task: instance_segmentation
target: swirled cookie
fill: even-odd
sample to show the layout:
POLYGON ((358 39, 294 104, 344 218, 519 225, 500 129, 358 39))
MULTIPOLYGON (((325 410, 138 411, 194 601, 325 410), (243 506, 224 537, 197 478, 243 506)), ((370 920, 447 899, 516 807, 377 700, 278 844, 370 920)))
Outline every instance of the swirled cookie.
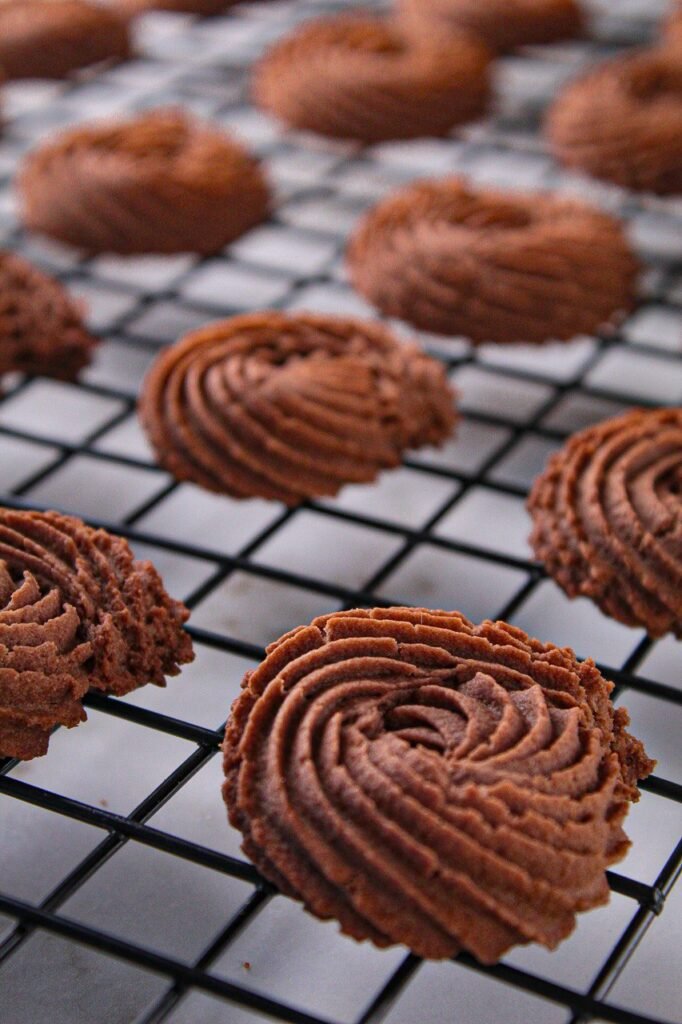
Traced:
POLYGON ((413 38, 403 35, 393 23, 362 16, 342 16, 307 22, 269 49, 255 69, 252 93, 257 104, 292 126, 329 136, 373 142, 445 134, 457 125, 483 115, 490 95, 489 54, 482 44, 462 36, 450 36, 445 43, 436 34, 413 38))
POLYGON ((52 0, 48 4, 42 0, 11 0, 0 5, 0 65, 10 79, 33 78, 62 78, 74 70, 109 59, 123 60, 131 55, 131 43, 127 21, 113 10, 85 0, 52 0))
POLYGON ((585 28, 585 21, 581 5, 575 0, 486 0, 485 4, 478 0, 400 0, 398 10, 405 24, 414 31, 426 30, 466 32, 481 39, 492 49, 503 52, 524 45, 546 44, 583 35, 585 28))
POLYGON ((80 370, 89 363, 96 341, 86 329, 79 308, 58 282, 19 257, 9 252, 0 252, 0 378, 5 373, 14 371, 32 374, 39 374, 68 380, 75 378, 80 370))
POLYGON ((55 725, 75 726, 86 717, 80 701, 89 689, 121 695, 150 682, 163 687, 166 675, 176 675, 180 665, 193 660, 191 640, 182 627, 189 614, 182 604, 169 598, 156 571, 150 562, 136 562, 125 539, 86 526, 81 520, 55 513, 19 512, 0 508, 0 755, 28 759, 46 753, 50 734, 55 725))
POLYGON ((384 313, 436 334, 465 336, 473 342, 540 343, 592 333, 633 305, 638 266, 617 220, 582 203, 550 196, 473 189, 457 178, 417 182, 393 194, 369 211, 352 238, 347 255, 352 284, 384 313))
POLYGON ((130 121, 80 126, 65 132, 29 154, 20 173, 19 181, 25 226, 90 252, 142 253, 215 252, 265 218, 269 200, 268 188, 257 163, 241 146, 221 132, 172 108, 143 113, 130 121))
POLYGON ((654 638, 670 632, 682 638, 682 409, 662 409, 653 411, 637 410, 588 428, 572 436, 565 447, 551 457, 543 474, 537 479, 529 497, 529 509, 533 519, 532 548, 549 573, 570 597, 589 596, 606 614, 630 626, 644 627, 654 638))
POLYGON ((368 322, 315 315, 289 315, 267 312, 228 319, 195 332, 160 354, 144 384, 139 406, 140 417, 159 461, 175 477, 236 498, 262 497, 295 505, 309 497, 336 494, 343 484, 371 482, 381 470, 397 466, 405 449, 442 442, 451 432, 456 418, 452 394, 442 366, 413 345, 402 344, 380 326, 368 322))
POLYGON ((244 833, 243 849, 265 877, 321 918, 336 918, 346 934, 384 946, 400 942, 427 958, 446 958, 466 949, 484 963, 495 963, 512 945, 534 941, 553 948, 574 929, 576 912, 608 902, 605 868, 623 856, 629 844, 621 826, 631 800, 637 800, 636 782, 654 768, 640 743, 626 732, 627 712, 613 709, 608 684, 591 661, 578 662, 572 651, 541 643, 505 622, 472 624, 458 613, 391 607, 326 615, 285 635, 268 648, 265 662, 245 677, 243 692, 234 704, 224 739, 225 798, 232 824, 244 833))
POLYGON ((674 46, 668 46, 640 52, 608 61, 568 86, 551 107, 546 124, 546 134, 556 158, 566 166, 578 169, 626 188, 648 191, 663 195, 682 192, 682 62, 674 46))

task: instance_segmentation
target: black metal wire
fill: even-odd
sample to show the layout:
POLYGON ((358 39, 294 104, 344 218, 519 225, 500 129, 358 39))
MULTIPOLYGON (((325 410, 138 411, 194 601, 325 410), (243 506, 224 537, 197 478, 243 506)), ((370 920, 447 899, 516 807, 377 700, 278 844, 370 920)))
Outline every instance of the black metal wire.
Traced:
MULTIPOLYGON (((147 729, 162 732, 194 744, 193 752, 128 814, 121 814, 38 787, 13 776, 17 761, 0 761, 0 794, 101 830, 104 838, 36 906, 0 890, 0 911, 17 922, 0 943, 0 992, 3 967, 38 928, 165 976, 168 986, 139 1019, 140 1024, 161 1024, 190 989, 211 994, 271 1018, 296 1024, 337 1024, 213 974, 215 961, 266 906, 274 891, 247 862, 149 825, 150 818, 218 753, 223 727, 212 729, 107 696, 89 694, 85 706, 147 729), (97 927, 84 925, 61 913, 64 903, 127 842, 140 844, 252 884, 253 892, 191 965, 112 935, 102 921, 97 927)), ((330 605, 346 607, 395 603, 377 591, 412 552, 427 547, 518 570, 524 577, 510 598, 490 612, 492 617, 510 618, 546 577, 541 566, 530 560, 433 534, 439 523, 476 487, 522 500, 527 488, 488 476, 519 443, 529 437, 560 444, 566 433, 546 426, 545 419, 568 396, 577 394, 629 405, 627 397, 590 385, 586 377, 606 352, 620 346, 660 361, 662 373, 675 357, 673 352, 635 344, 620 336, 600 338, 593 354, 569 380, 554 381, 530 370, 500 369, 468 353, 443 359, 453 372, 472 364, 480 372, 550 387, 548 398, 522 423, 503 412, 466 412, 467 420, 502 429, 504 437, 475 471, 455 470, 411 456, 404 464, 415 472, 453 482, 453 490, 420 529, 320 502, 307 502, 297 510, 284 510, 234 555, 208 545, 159 536, 138 522, 176 490, 177 485, 147 460, 93 447, 107 433, 135 413, 135 395, 124 388, 81 382, 82 392, 118 401, 117 410, 77 443, 0 423, 0 435, 55 448, 55 457, 0 500, 5 505, 20 508, 40 508, 30 493, 60 469, 81 456, 158 475, 159 489, 119 521, 90 520, 138 543, 213 566, 209 576, 185 598, 193 608, 237 572, 329 598, 330 605), (399 539, 399 547, 359 588, 269 565, 258 557, 259 548, 302 512, 380 531, 399 539)), ((464 966, 566 1008, 570 1024, 596 1019, 624 1024, 660 1024, 657 1017, 610 1003, 609 992, 645 934, 664 910, 666 900, 682 869, 682 841, 650 885, 612 871, 607 874, 611 889, 633 901, 633 916, 584 993, 505 964, 486 968, 464 953, 455 959, 464 966)), ((148 293, 105 281, 89 261, 81 261, 58 275, 69 284, 94 283, 136 300, 103 334, 141 352, 155 352, 166 339, 135 332, 140 316, 155 303, 171 302, 188 311, 214 319, 216 311, 186 299, 182 288, 196 266, 179 276, 173 288, 148 293)), ((682 705, 682 690, 644 676, 638 671, 654 645, 643 638, 622 665, 598 665, 619 691, 639 692, 672 705, 682 705)), ((421 963, 409 953, 357 1017, 354 1024, 379 1024, 410 983, 421 963)), ((260 646, 240 637, 190 625, 194 643, 257 660, 264 654, 260 646)), ((493 121, 467 143, 474 155, 482 145, 526 153, 537 142, 502 129, 493 121)), ((343 196, 342 173, 354 165, 354 156, 340 155, 331 175, 323 181, 293 189, 287 202, 330 195, 343 196)), ((682 262, 654 260, 663 277, 641 304, 680 308, 669 296, 671 283, 682 274, 682 262)), ((641 788, 675 804, 682 802, 682 786, 654 775, 641 788)), ((596 55, 622 42, 644 37, 651 24, 632 23, 620 35, 591 46, 596 55)), ((292 276, 287 293, 277 305, 288 306, 305 285, 331 281, 327 275, 292 276)), ((32 385, 21 379, 0 396, 0 408, 32 385)), ((306 234, 334 239, 340 255, 344 242, 340 233, 306 230, 306 234)), ((225 60, 222 72, 240 79, 244 69, 225 60)), ((21 251, 26 240, 19 230, 10 234, 9 245, 21 251)), ((187 73, 187 91, 200 90, 196 72, 187 73)), ((623 212, 637 215, 643 209, 632 199, 623 212)), ((275 156, 286 144, 278 143, 271 152, 275 156)), ((274 223, 287 224, 276 212, 274 223)))

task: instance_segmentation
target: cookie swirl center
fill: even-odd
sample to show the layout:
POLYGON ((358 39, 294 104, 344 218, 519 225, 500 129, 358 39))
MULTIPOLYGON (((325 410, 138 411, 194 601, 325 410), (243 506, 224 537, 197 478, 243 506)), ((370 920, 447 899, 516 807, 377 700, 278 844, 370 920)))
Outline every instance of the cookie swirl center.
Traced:
POLYGON ((12 571, 6 561, 0 559, 0 669, 41 670, 63 658, 62 671, 78 670, 92 653, 91 645, 86 641, 80 617, 75 607, 66 601, 59 587, 41 583, 30 570, 23 573, 12 571))

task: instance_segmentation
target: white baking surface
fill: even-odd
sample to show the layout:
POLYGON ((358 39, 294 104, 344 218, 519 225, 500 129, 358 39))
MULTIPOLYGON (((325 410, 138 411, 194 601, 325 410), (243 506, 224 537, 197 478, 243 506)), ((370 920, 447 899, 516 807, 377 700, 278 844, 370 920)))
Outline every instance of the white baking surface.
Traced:
MULTIPOLYGON (((212 730, 220 728, 256 651, 281 633, 343 603, 323 587, 373 588, 385 598, 459 608, 475 618, 499 614, 529 578, 528 521, 522 494, 551 452, 565 434, 622 410, 621 401, 682 402, 682 320, 682 277, 670 267, 682 258, 681 206, 649 198, 636 202, 620 191, 557 170, 525 123, 557 86, 585 65, 586 49, 576 43, 505 59, 499 68, 501 122, 469 128, 463 138, 382 145, 360 154, 355 147, 282 132, 271 120, 247 106, 240 70, 292 24, 333 5, 317 0, 282 1, 241 6, 229 16, 203 23, 186 16, 154 14, 139 23, 140 58, 66 89, 60 84, 18 83, 4 90, 9 129, 0 142, 0 238, 53 272, 64 276, 89 308, 90 323, 107 338, 85 378, 89 389, 36 379, 0 403, 0 486, 3 492, 137 530, 136 554, 154 560, 174 596, 193 599, 195 627, 245 642, 240 654, 197 643, 197 661, 163 690, 149 686, 126 698, 127 704, 212 730), (409 466, 289 516, 281 506, 260 501, 239 503, 171 482, 153 465, 130 403, 158 346, 221 314, 271 305, 367 315, 371 308, 347 285, 341 259, 343 240, 363 209, 402 181, 457 170, 484 184, 575 191, 629 217, 633 241, 654 264, 643 280, 643 298, 653 297, 623 325, 623 344, 601 351, 593 338, 543 349, 482 347, 473 357, 465 341, 422 338, 433 351, 461 361, 452 371, 464 416, 456 437, 441 449, 412 453, 409 466), (10 177, 20 154, 50 130, 82 120, 160 104, 178 101, 234 130, 265 158, 279 197, 276 223, 257 229, 216 259, 102 257, 85 262, 63 247, 17 234, 10 177), (405 542, 399 529, 424 530, 433 521, 433 535, 474 550, 458 552, 422 542, 390 572, 381 570, 405 542), (243 555, 252 565, 224 575, 224 555, 243 555), (566 387, 587 367, 589 392, 566 387), (163 548, 154 538, 191 545, 193 552, 163 548), (455 502, 467 479, 483 470, 485 476, 455 502), (275 568, 297 578, 280 582, 267 573, 275 568), (397 532, 378 530, 372 520, 393 523, 397 532), (62 443, 77 449, 59 464, 62 443), (487 555, 509 556, 504 565, 487 555)), ((58 909, 62 915, 191 964, 209 946, 254 887, 224 873, 131 841, 119 846, 58 909)), ((404 958, 404 951, 359 946, 281 897, 274 897, 210 963, 212 973, 326 1020, 356 1022, 404 958)), ((0 1024, 139 1024, 170 988, 168 979, 37 929, 0 966, 0 1024)), ((54 735, 48 757, 11 769, 10 778, 126 816, 197 750, 193 742, 91 708, 87 726, 54 735)), ((388 1024, 559 1024, 570 1019, 567 1010, 458 964, 422 964, 385 1016, 388 1024)), ((40 905, 106 840, 107 832, 0 794, 0 892, 40 905)), ((626 663, 643 635, 605 618, 587 601, 569 602, 552 582, 542 582, 510 613, 514 623, 618 669, 626 663)), ((669 1021, 680 1019, 680 892, 645 937, 613 989, 614 1002, 669 1021)), ((638 907, 633 900, 615 893, 609 906, 582 917, 574 935, 553 955, 534 947, 513 951, 504 962, 585 992, 638 907)), ((217 754, 187 776, 150 817, 149 826, 219 853, 241 858, 238 834, 226 824, 217 754)), ((617 871, 641 882, 653 883, 678 839, 682 822, 675 803, 646 792, 628 820, 633 849, 617 871)), ((680 708, 637 691, 618 696, 632 712, 632 727, 659 760, 658 776, 682 783, 680 708)), ((254 1024, 267 1018, 195 990, 174 1002, 166 1019, 173 1024, 254 1024)), ((600 3, 599 30, 627 41, 662 14, 664 4, 648 0, 600 3)), ((668 638, 650 650, 639 669, 644 678, 681 687, 681 644, 668 638)), ((15 922, 0 914, 0 951, 15 922)))

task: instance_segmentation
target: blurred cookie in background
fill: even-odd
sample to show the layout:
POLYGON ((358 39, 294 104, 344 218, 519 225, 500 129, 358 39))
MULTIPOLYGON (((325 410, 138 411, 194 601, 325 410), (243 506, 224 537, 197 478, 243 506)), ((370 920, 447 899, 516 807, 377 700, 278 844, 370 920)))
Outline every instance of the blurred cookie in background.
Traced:
POLYGON ((172 107, 148 111, 127 120, 84 124, 59 134, 29 154, 20 170, 18 182, 25 226, 90 253, 112 252, 122 254, 149 253, 216 252, 266 217, 270 194, 258 162, 238 143, 219 129, 172 107))
POLYGON ((131 41, 127 20, 113 9, 83 0, 9 0, 0 5, 0 66, 8 79, 45 78, 64 78, 72 71, 108 60, 123 60, 131 56, 131 41))
POLYGON ((405 25, 414 31, 466 32, 479 38, 494 51, 503 52, 525 45, 547 44, 584 35, 587 20, 581 5, 575 0, 464 0, 398 0, 397 10, 405 25))
POLYGON ((136 561, 126 539, 92 527, 75 517, 56 513, 0 508, 0 753, 0 757, 29 759, 46 753, 52 730, 59 724, 71 728, 87 718, 80 701, 89 690, 121 696, 150 683, 164 688, 167 676, 178 675, 181 665, 193 660, 192 642, 183 625, 190 615, 184 605, 168 596, 158 572, 150 562, 136 561))
POLYGON ((542 344, 553 340, 567 341, 611 325, 633 306, 639 266, 618 220, 582 202, 557 196, 474 188, 457 177, 415 182, 385 198, 367 213, 351 239, 347 255, 350 279, 359 292, 387 316, 399 318, 422 330, 446 336, 463 337, 476 344, 484 342, 542 344))
POLYGON ((253 72, 252 94, 256 104, 292 127, 332 137, 368 142, 444 135, 460 124, 481 117, 488 107, 491 91, 489 68, 491 55, 483 44, 461 34, 448 36, 445 41, 435 32, 413 37, 403 32, 398 23, 362 15, 346 15, 306 22, 267 51, 253 72))
POLYGON ((9 372, 19 372, 72 380, 89 363, 97 341, 86 328, 79 304, 71 298, 59 282, 14 253, 0 251, 0 377, 9 372))
POLYGON ((667 45, 628 54, 605 62, 568 85, 550 108, 546 123, 546 133, 552 152, 562 164, 625 188, 665 195, 682 193, 682 47, 667 45))

